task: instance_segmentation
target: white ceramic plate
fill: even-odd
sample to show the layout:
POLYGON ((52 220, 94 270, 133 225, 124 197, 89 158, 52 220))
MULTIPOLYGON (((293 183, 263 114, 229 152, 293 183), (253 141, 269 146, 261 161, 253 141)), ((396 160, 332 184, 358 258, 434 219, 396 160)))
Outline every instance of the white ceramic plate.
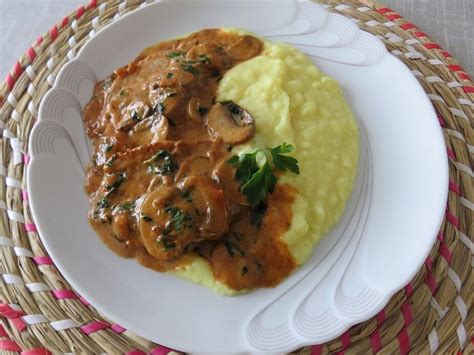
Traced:
POLYGON ((425 93, 407 68, 388 52, 378 39, 360 30, 351 20, 328 12, 316 3, 285 1, 179 1, 146 4, 131 14, 121 16, 98 33, 91 33, 91 39, 74 59, 61 70, 51 91, 45 96, 40 109, 40 122, 35 126, 30 141, 31 162, 27 174, 33 216, 47 250, 63 274, 80 293, 108 317, 141 336, 170 347, 185 351, 289 351, 303 345, 325 342, 339 335, 349 327, 376 314, 396 291, 406 285, 423 263, 433 243, 443 215, 447 197, 448 167, 443 138, 433 109, 425 93), (308 54, 323 71, 338 79, 359 122, 362 135, 360 165, 355 189, 342 219, 317 247, 309 261, 275 289, 263 289, 238 297, 221 297, 203 287, 144 268, 134 261, 120 258, 106 248, 89 225, 87 219, 88 201, 83 189, 85 164, 89 161, 89 151, 81 120, 81 109, 91 96, 93 83, 130 61, 144 48, 164 39, 204 28, 220 26, 242 27, 276 40, 292 43, 308 54))

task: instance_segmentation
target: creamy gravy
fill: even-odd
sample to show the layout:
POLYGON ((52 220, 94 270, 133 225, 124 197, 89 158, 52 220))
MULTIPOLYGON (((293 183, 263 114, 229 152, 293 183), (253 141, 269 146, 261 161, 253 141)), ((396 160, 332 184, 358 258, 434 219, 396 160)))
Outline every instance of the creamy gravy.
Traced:
POLYGON ((290 226, 292 215, 291 208, 296 192, 290 185, 280 184, 260 208, 252 208, 240 192, 234 169, 227 162, 231 155, 232 147, 246 142, 253 137, 256 123, 249 112, 231 102, 215 103, 220 78, 230 69, 241 62, 259 55, 263 45, 256 37, 226 33, 220 30, 203 30, 184 38, 163 42, 142 52, 136 59, 126 66, 118 69, 108 78, 96 84, 93 97, 84 110, 84 125, 94 147, 94 154, 88 171, 85 189, 90 197, 89 221, 107 246, 122 257, 135 258, 144 266, 160 271, 173 270, 189 263, 197 257, 205 258, 209 263, 217 279, 236 291, 275 286, 295 268, 296 264, 282 238, 290 226))

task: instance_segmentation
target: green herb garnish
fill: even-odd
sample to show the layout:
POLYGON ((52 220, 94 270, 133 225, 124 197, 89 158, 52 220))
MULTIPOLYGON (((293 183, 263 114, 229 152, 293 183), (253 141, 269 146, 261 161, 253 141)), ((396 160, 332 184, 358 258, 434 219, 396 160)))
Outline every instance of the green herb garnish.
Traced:
POLYGON ((226 240, 225 242, 225 246, 229 255, 232 257, 235 255, 233 249, 233 243, 229 242, 231 241, 226 240))
POLYGON ((101 143, 99 146, 99 151, 103 153, 108 152, 109 152, 113 149, 114 143, 101 143))
POLYGON ((171 52, 168 52, 170 53, 166 54, 167 57, 172 58, 182 57, 186 54, 184 52, 180 51, 175 51, 171 52))
POLYGON ((106 198, 104 197, 103 197, 99 200, 98 200, 96 205, 97 207, 94 211, 93 218, 96 220, 100 220, 104 222, 106 221, 107 217, 105 213, 105 209, 110 206, 106 198))
POLYGON ((240 249, 238 245, 234 243, 229 240, 226 240, 224 243, 228 253, 231 257, 233 257, 235 256, 237 252, 243 257, 245 256, 245 253, 240 249))
POLYGON ((167 74, 167 78, 170 79, 173 77, 173 73, 169 72, 167 74))
POLYGON ((185 64, 183 65, 182 66, 182 67, 184 71, 192 73, 193 75, 197 75, 199 72, 199 70, 191 65, 185 64))
POLYGON ((175 234, 181 232, 185 228, 190 228, 193 222, 192 217, 190 214, 175 206, 168 206, 164 208, 165 212, 171 215, 171 217, 165 228, 161 233, 160 238, 157 238, 157 242, 161 242, 165 251, 176 247, 176 243, 172 239, 175 234))
POLYGON ((260 202, 259 204, 252 209, 250 216, 250 223, 254 226, 258 228, 260 227, 264 217, 266 211, 268 206, 264 202, 260 202))
POLYGON ((105 165, 108 167, 111 167, 113 163, 116 158, 116 155, 114 154, 106 161, 105 165))
MULTIPOLYGON (((190 228, 193 222, 192 217, 190 214, 175 206, 168 206, 164 209, 166 213, 171 214, 171 218, 165 230, 168 229, 172 229, 176 232, 181 232, 183 228, 190 228)), ((170 230, 168 234, 172 231, 170 230)))
POLYGON ((254 207, 266 199, 267 195, 273 193, 276 185, 277 179, 274 171, 289 171, 299 175, 299 170, 298 161, 294 158, 283 155, 292 152, 295 148, 291 145, 284 143, 276 147, 270 148, 259 149, 252 153, 248 153, 238 156, 232 156, 227 162, 231 165, 237 168, 235 178, 239 181, 242 193, 246 196, 250 204, 254 207), (260 167, 257 162, 257 157, 259 153, 264 155, 265 159, 265 163, 260 167))
POLYGON ((201 54, 200 56, 199 54, 200 62, 207 64, 211 64, 211 62, 209 58, 208 58, 206 54, 201 54))
POLYGON ((183 199, 187 202, 189 203, 193 202, 192 193, 190 190, 187 190, 182 193, 182 195, 183 199))
POLYGON ((141 220, 142 219, 147 222, 153 222, 153 219, 149 216, 142 214, 141 216, 141 220))
POLYGON ((141 121, 142 118, 134 109, 131 113, 131 119, 137 122, 141 121))
POLYGON ((126 202, 128 203, 124 203, 117 206, 118 211, 125 212, 129 212, 135 208, 135 202, 126 202))
POLYGON ((169 152, 165 150, 160 150, 149 159, 144 162, 144 164, 147 164, 147 173, 150 175, 155 174, 164 175, 168 175, 174 173, 178 169, 178 165, 177 165, 169 152))
POLYGON ((176 243, 168 238, 164 237, 161 239, 163 246, 164 250, 167 251, 176 247, 176 243))
POLYGON ((116 180, 110 185, 106 184, 105 187, 107 191, 104 195, 108 196, 112 193, 117 190, 126 179, 127 177, 126 172, 123 171, 118 174, 116 180))
POLYGON ((97 207, 100 208, 105 208, 109 207, 109 204, 106 198, 104 197, 100 199, 97 203, 97 207))

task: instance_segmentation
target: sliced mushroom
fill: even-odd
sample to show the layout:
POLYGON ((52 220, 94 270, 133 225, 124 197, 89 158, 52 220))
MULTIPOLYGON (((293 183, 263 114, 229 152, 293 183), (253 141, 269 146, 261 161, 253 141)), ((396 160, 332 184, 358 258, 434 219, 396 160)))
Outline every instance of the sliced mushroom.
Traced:
POLYGON ((169 127, 168 119, 163 115, 154 115, 147 118, 135 125, 133 129, 129 133, 129 137, 132 139, 135 146, 141 146, 149 144, 153 144, 157 142, 166 140, 168 135, 169 127))
POLYGON ((176 176, 176 181, 180 181, 190 176, 198 176, 203 175, 210 176, 212 172, 213 165, 209 158, 204 156, 199 155, 195 155, 189 158, 188 158, 181 163, 179 171, 176 176))
POLYGON ((165 88, 189 85, 195 81, 195 77, 192 73, 182 70, 182 68, 178 66, 174 67, 173 65, 168 71, 164 73, 162 78, 156 83, 161 87, 165 88))
POLYGON ((167 139, 168 134, 169 130, 169 124, 168 120, 165 115, 160 115, 158 119, 155 118, 155 119, 152 124, 150 131, 153 137, 149 143, 153 144, 159 141, 163 141, 167 139))
POLYGON ((204 44, 199 44, 193 47, 187 52, 186 56, 186 60, 190 62, 196 62, 200 63, 204 65, 208 65, 213 68, 221 70, 230 68, 232 64, 232 60, 225 52, 222 47, 215 44, 209 43, 202 43, 204 44))
POLYGON ((210 135, 216 138, 221 138, 224 142, 232 145, 237 144, 241 144, 252 138, 255 132, 255 126, 254 121, 250 113, 231 101, 228 102, 220 103, 214 105, 206 117, 206 123, 210 135))
POLYGON ((203 43, 205 44, 199 44, 192 47, 186 54, 185 60, 189 61, 198 61, 205 56, 212 52, 215 52, 215 47, 217 47, 213 44, 203 43))
POLYGON ((183 95, 179 94, 174 94, 176 95, 166 95, 163 99, 162 106, 162 110, 164 114, 171 118, 172 118, 178 114, 182 108, 182 105, 184 105, 184 100, 183 95))
POLYGON ((245 60, 250 58, 254 56, 261 51, 261 42, 256 38, 250 35, 246 35, 241 38, 227 48, 227 53, 232 59, 237 60, 245 60))
POLYGON ((125 213, 121 212, 123 213, 116 213, 113 215, 112 222, 112 232, 115 239, 121 242, 125 242, 129 237, 130 232, 129 215, 125 213))
POLYGON ((160 260, 171 260, 181 255, 183 250, 177 244, 178 239, 190 239, 197 232, 190 228, 182 229, 179 236, 171 230, 172 226, 167 229, 167 227, 170 223, 170 215, 164 211, 165 206, 169 205, 175 198, 177 191, 174 187, 160 186, 145 196, 139 209, 138 220, 138 226, 139 238, 142 243, 150 255, 160 260), (167 230, 171 231, 168 234, 167 230))
POLYGON ((160 185, 154 190, 146 194, 139 208, 138 223, 139 238, 149 253, 156 258, 162 260, 172 260, 189 251, 199 243, 205 240, 214 240, 219 238, 229 230, 229 220, 223 191, 209 177, 201 176, 195 176, 187 179, 183 186, 186 193, 174 187, 160 185))
POLYGON ((201 106, 201 102, 199 98, 195 97, 194 97, 189 100, 188 105, 187 112, 190 118, 194 121, 200 124, 204 123, 204 117, 208 109, 205 107, 201 106))
POLYGON ((137 101, 132 104, 126 107, 122 112, 122 119, 118 122, 117 127, 120 130, 125 130, 129 129, 149 115, 150 107, 145 103, 141 101, 137 101))
POLYGON ((190 177, 183 184, 184 189, 191 191, 192 202, 188 202, 199 212, 196 217, 196 226, 199 231, 200 240, 213 240, 218 239, 224 235, 229 229, 230 222, 223 190, 210 178, 203 175, 190 177))

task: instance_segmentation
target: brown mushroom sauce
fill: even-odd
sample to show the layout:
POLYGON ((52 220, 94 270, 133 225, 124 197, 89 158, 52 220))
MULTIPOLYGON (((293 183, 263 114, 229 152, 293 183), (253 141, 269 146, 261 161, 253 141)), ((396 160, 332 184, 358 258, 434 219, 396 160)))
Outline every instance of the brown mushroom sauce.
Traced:
POLYGON ((256 209, 249 206, 234 178, 235 170, 227 163, 233 146, 244 143, 254 136, 255 126, 252 116, 243 108, 231 102, 215 103, 219 81, 226 72, 237 64, 260 54, 263 45, 256 37, 226 33, 220 30, 202 30, 185 38, 168 41, 147 49, 128 65, 115 71, 113 75, 96 85, 93 97, 84 110, 84 125, 94 147, 94 153, 88 172, 85 189, 90 196, 90 222, 107 246, 122 257, 135 258, 144 266, 160 271, 172 270, 191 262, 198 256, 207 259, 216 278, 234 290, 243 290, 274 286, 284 279, 295 267, 296 263, 281 239, 289 227, 292 219, 291 207, 295 192, 289 185, 280 184, 262 207, 256 209))

